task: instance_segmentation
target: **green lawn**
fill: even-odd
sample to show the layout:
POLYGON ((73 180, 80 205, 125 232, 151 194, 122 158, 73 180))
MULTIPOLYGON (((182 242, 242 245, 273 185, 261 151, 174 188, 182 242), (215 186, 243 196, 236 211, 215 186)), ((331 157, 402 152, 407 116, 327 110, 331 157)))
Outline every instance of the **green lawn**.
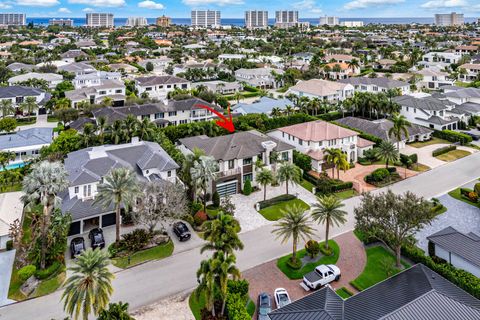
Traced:
POLYGON ((415 163, 417 164, 412 164, 411 169, 412 170, 419 172, 422 172, 427 171, 431 169, 429 166, 419 163, 415 163))
POLYGON ((306 210, 310 209, 310 206, 300 199, 292 199, 294 200, 285 201, 265 208, 260 210, 259 213, 263 215, 267 220, 271 221, 275 221, 280 219, 283 215, 282 210, 285 210, 287 206, 298 205, 306 210))
POLYGON ((310 182, 304 179, 302 179, 302 181, 300 183, 301 186, 305 189, 310 192, 312 192, 314 185, 310 182))
POLYGON ((449 192, 448 194, 452 197, 460 201, 462 201, 476 207, 480 208, 480 203, 475 203, 469 200, 462 196, 460 192, 460 187, 449 192))
POLYGON ((49 279, 42 281, 32 294, 32 297, 37 297, 49 294, 55 291, 63 284, 66 279, 66 272, 62 272, 57 275, 50 279, 49 279))
POLYGON ((451 142, 439 138, 433 137, 433 138, 427 141, 419 141, 408 144, 409 146, 417 148, 421 148, 427 146, 437 144, 451 144, 451 142))
POLYGON ((453 150, 443 154, 436 156, 437 159, 448 162, 451 162, 456 160, 467 156, 471 154, 469 151, 461 150, 456 149, 458 150, 453 150))
MULTIPOLYGON (((333 250, 334 254, 331 256, 323 256, 319 261, 312 263, 307 264, 300 269, 296 270, 289 267, 287 261, 291 258, 291 254, 282 257, 277 260, 277 267, 290 279, 302 279, 304 274, 308 273, 314 270, 316 266, 323 264, 335 264, 339 258, 340 249, 337 243, 333 240, 329 240, 329 245, 333 250)), ((299 259, 303 258, 306 254, 306 250, 304 249, 297 252, 297 258, 299 259)))
POLYGON ((152 260, 156 260, 164 258, 172 255, 174 248, 173 242, 169 241, 168 243, 164 244, 148 249, 136 252, 131 257, 130 265, 128 262, 128 256, 121 257, 112 259, 112 264, 120 268, 124 268, 131 267, 144 262, 152 260))
POLYGON ((17 270, 14 266, 13 269, 9 288, 8 297, 9 298, 17 301, 21 301, 26 299, 25 295, 24 295, 20 292, 20 288, 23 283, 22 282, 19 278, 17 274, 17 270))
POLYGON ((343 287, 341 288, 340 288, 335 291, 340 297, 344 299, 348 299, 350 297, 354 295, 347 289, 348 288, 343 287))
POLYGON ((15 183, 17 184, 9 185, 1 185, 0 188, 0 193, 14 192, 21 191, 22 189, 22 183, 15 183))
POLYGON ((198 300, 195 293, 197 291, 193 291, 189 298, 189 305, 190 309, 196 320, 201 320, 201 311, 205 306, 206 303, 204 294, 200 294, 198 300))
POLYGON ((335 196, 341 200, 344 200, 353 197, 357 195, 357 192, 353 189, 348 189, 350 190, 345 190, 340 192, 334 193, 335 196))
MULTIPOLYGON (((364 290, 392 276, 401 270, 395 268, 395 258, 393 254, 382 246, 375 246, 366 249, 367 257, 367 263, 362 273, 355 280, 351 281, 351 284, 360 291, 364 290), (387 270, 386 265, 391 266, 389 273, 387 270)), ((402 264, 407 268, 411 266, 407 263, 402 261, 402 264)))

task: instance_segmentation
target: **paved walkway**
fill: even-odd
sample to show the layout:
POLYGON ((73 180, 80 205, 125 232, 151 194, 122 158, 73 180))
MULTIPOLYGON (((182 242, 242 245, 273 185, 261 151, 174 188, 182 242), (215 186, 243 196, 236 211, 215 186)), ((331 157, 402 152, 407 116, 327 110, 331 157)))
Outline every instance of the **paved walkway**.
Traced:
MULTIPOLYGON (((435 168, 445 164, 446 162, 438 159, 432 156, 432 152, 437 149, 451 145, 449 144, 434 144, 432 145, 425 146, 421 148, 417 148, 407 145, 405 148, 401 149, 401 153, 409 155, 416 153, 418 157, 418 163, 420 163, 428 166, 431 168, 435 168)), ((457 146, 457 150, 464 150, 473 153, 478 152, 478 150, 473 148, 462 146, 457 146)))
POLYGON ((8 299, 8 294, 11 277, 12 269, 15 257, 15 249, 10 251, 0 252, 0 307, 15 301, 8 299))
POLYGON ((33 128, 54 128, 57 126, 57 122, 48 122, 47 120, 47 116, 46 114, 44 115, 39 115, 38 114, 36 123, 28 125, 21 126, 17 126, 16 131, 18 131, 33 128))

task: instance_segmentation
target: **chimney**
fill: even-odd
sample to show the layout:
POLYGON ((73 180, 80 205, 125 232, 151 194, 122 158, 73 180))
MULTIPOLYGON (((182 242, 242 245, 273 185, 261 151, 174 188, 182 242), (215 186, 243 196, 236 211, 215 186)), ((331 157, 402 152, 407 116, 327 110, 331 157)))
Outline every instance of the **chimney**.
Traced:
POLYGON ((139 143, 140 142, 139 137, 132 137, 131 142, 133 144, 139 143))

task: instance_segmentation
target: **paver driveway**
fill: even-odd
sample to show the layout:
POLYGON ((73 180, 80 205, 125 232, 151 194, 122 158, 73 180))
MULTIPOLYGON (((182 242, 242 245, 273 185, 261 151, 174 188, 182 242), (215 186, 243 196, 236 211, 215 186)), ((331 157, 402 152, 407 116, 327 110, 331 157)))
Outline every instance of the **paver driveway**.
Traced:
MULTIPOLYGON (((449 146, 449 144, 435 144, 431 145, 425 146, 421 148, 416 148, 408 145, 404 148, 400 150, 401 153, 409 155, 416 153, 418 157, 418 162, 425 165, 429 166, 431 168, 435 168, 439 166, 444 165, 446 162, 438 159, 432 156, 432 152, 437 149, 444 147, 449 146)), ((457 149, 462 150, 469 151, 467 152, 474 153, 479 151, 469 147, 461 146, 457 146, 457 149)))

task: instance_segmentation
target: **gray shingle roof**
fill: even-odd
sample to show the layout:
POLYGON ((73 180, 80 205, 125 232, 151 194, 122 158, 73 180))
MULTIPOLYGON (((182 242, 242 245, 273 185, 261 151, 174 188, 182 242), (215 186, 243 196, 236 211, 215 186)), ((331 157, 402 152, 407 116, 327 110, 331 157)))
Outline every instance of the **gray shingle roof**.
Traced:
POLYGON ((0 99, 9 98, 19 97, 38 96, 45 92, 43 90, 31 87, 21 86, 9 86, 7 87, 0 87, 0 99))
POLYGON ((347 83, 353 85, 375 85, 378 87, 390 89, 394 88, 398 88, 402 87, 409 86, 409 83, 402 81, 393 79, 389 79, 384 77, 373 78, 365 77, 353 77, 345 79, 340 80, 338 81, 342 83, 347 83))
POLYGON ((428 110, 432 110, 437 111, 447 109, 445 103, 440 100, 431 97, 427 98, 416 98, 412 96, 406 95, 402 95, 404 96, 399 96, 394 98, 393 100, 400 105, 419 109, 428 110))
POLYGON ((188 83, 189 81, 183 78, 172 76, 150 76, 148 77, 139 77, 135 78, 135 81, 139 83, 141 86, 158 85, 170 84, 183 83, 188 83))
POLYGON ((275 151, 280 152, 294 149, 295 147, 263 134, 255 130, 250 131, 238 132, 229 135, 211 138, 204 135, 180 139, 180 143, 189 149, 199 148, 205 151, 206 155, 212 156, 217 160, 223 160, 242 159, 252 157, 258 155, 266 149, 262 146, 262 142, 271 141, 275 142, 277 145, 274 149, 275 151))
POLYGON ((316 320, 320 319, 345 320, 423 320, 447 320, 480 319, 480 301, 442 277, 422 264, 418 264, 345 300, 340 300, 333 298, 334 293, 332 289, 326 287, 269 314, 271 320, 316 320))
POLYGON ((480 114, 480 104, 471 102, 467 102, 457 106, 452 110, 450 111, 454 111, 456 110, 462 113, 465 113, 477 115, 479 112, 480 114))
POLYGON ((441 247, 447 251, 455 254, 459 256, 473 264, 480 267, 480 237, 473 233, 467 234, 463 234, 450 226, 434 234, 430 235, 427 239, 432 242, 441 247))
POLYGON ((50 144, 53 138, 53 128, 31 128, 27 129, 21 130, 13 134, 0 135, 0 150, 3 150, 21 147, 50 144))

